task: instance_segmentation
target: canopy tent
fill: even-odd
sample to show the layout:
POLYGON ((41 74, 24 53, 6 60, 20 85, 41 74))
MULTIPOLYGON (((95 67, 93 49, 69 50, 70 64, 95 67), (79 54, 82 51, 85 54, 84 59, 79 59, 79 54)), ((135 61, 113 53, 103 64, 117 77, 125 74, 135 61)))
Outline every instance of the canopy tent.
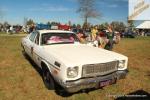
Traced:
POLYGON ((150 21, 144 21, 144 22, 136 27, 138 29, 150 29, 150 21))

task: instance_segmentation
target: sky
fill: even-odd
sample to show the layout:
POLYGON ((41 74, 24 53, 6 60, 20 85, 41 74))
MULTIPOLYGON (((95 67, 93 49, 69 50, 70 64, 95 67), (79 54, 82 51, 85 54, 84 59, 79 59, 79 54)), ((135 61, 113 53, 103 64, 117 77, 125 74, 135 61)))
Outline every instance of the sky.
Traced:
MULTIPOLYGON (((83 23, 83 19, 77 11, 79 4, 78 5, 78 0, 0 0, 0 11, 1 13, 0 18, 0 22, 8 21, 10 24, 23 24, 24 20, 24 18, 32 19, 37 23, 45 23, 49 21, 51 22, 52 21, 60 22, 65 24, 69 22, 67 21, 71 21, 72 24, 81 24, 83 23)), ((95 5, 98 11, 102 14, 101 18, 93 19, 89 19, 89 22, 93 24, 100 24, 106 22, 111 23, 109 22, 116 21, 120 21, 127 22, 128 10, 128 0, 96 0, 96 5, 95 5)))

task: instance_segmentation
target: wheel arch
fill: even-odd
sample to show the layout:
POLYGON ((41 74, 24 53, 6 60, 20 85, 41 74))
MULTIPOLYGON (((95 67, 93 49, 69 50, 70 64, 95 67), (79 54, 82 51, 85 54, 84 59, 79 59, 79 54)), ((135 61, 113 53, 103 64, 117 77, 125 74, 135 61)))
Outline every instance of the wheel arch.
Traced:
POLYGON ((48 62, 44 61, 43 59, 41 62, 41 66, 42 70, 44 67, 48 68, 48 69, 50 72, 51 74, 51 70, 49 66, 48 62))

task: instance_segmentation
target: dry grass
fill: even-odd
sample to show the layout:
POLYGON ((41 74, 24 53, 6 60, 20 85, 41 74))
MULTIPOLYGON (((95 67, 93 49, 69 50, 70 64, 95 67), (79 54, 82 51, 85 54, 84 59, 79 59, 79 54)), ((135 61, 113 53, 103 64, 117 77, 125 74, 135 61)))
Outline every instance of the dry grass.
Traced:
POLYGON ((105 87, 104 89, 100 89, 92 91, 88 93, 80 93, 74 94, 70 96, 64 97, 59 95, 54 91, 50 91, 46 89, 43 83, 42 79, 40 75, 34 68, 30 63, 28 60, 26 60, 22 54, 21 50, 22 50, 20 45, 21 37, 13 37, 1 36, 0 39, 0 100, 63 100, 61 99, 68 100, 105 100, 112 99, 114 98, 109 96, 112 95, 123 95, 134 92, 138 90, 142 90, 146 92, 150 93, 150 37, 141 37, 134 39, 123 39, 119 44, 115 46, 114 51, 121 53, 129 57, 129 71, 130 71, 126 79, 118 81, 117 84, 105 87))

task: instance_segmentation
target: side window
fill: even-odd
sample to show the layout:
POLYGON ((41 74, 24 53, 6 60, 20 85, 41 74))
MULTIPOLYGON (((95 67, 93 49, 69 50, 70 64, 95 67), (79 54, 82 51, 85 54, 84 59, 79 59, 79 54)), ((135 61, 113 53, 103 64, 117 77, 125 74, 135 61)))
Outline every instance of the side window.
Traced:
POLYGON ((29 38, 33 43, 35 38, 35 37, 37 33, 38 32, 32 32, 29 38))
POLYGON ((38 32, 35 39, 35 44, 39 45, 39 36, 40 36, 38 32))

